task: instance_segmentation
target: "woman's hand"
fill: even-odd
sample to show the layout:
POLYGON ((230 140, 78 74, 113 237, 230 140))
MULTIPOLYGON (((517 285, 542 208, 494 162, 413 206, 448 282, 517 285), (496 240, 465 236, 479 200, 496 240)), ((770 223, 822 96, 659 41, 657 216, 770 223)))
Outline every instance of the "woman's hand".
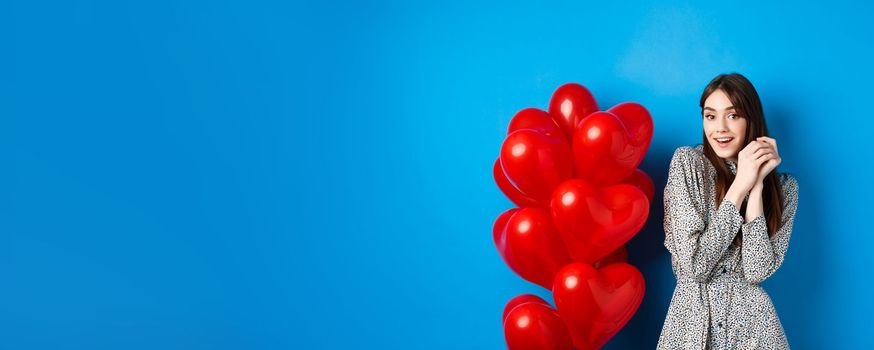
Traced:
MULTIPOLYGON (((725 198, 729 200, 739 209, 747 194, 761 201, 761 193, 763 189, 763 179, 780 164, 781 160, 777 152, 776 144, 776 140, 766 137, 760 137, 752 141, 738 153, 737 169, 737 173, 734 181, 726 193, 725 198)), ((759 209, 752 208, 747 206, 747 220, 758 215, 759 209)))
POLYGON ((776 151, 776 141, 765 137, 761 137, 756 140, 752 141, 738 153, 737 172, 733 185, 736 184, 746 192, 752 189, 756 184, 761 182, 764 176, 759 177, 762 174, 767 175, 779 162, 779 158, 776 151), (767 164, 773 164, 766 167, 767 164), (773 140, 773 147, 771 142, 773 140))
POLYGON ((760 137, 756 140, 766 144, 770 148, 770 152, 774 155, 764 163, 759 170, 757 178, 756 186, 761 186, 766 176, 772 172, 781 162, 782 160, 778 152, 776 140, 772 138, 766 137, 760 137))

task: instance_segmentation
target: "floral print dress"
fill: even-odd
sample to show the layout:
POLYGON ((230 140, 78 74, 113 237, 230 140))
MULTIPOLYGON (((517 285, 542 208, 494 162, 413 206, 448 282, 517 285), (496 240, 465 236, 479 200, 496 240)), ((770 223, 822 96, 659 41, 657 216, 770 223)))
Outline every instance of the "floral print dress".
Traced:
MULTIPOLYGON (((779 229, 773 237, 769 237, 765 217, 761 215, 746 223, 738 208, 727 198, 715 204, 716 169, 703 154, 703 145, 694 147, 682 146, 674 152, 664 193, 664 209, 665 245, 671 255, 672 266, 677 282, 658 343, 658 349, 789 349, 788 341, 771 299, 759 284, 773 274, 781 265, 786 254, 797 207, 798 185, 794 177, 786 173, 779 174, 784 201, 783 215, 779 229), (738 248, 732 243, 738 231, 742 232, 742 245, 738 248)), ((736 174, 737 166, 733 161, 724 160, 732 172, 736 174)))

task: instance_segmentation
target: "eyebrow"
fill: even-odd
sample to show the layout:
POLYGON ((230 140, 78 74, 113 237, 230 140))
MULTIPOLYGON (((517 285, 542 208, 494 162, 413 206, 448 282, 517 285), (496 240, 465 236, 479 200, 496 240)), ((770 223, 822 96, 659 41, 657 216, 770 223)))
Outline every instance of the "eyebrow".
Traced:
MULTIPOLYGON (((726 108, 725 107, 725 111, 731 110, 736 108, 734 106, 730 106, 726 108)), ((716 111, 714 108, 708 107, 704 107, 703 109, 705 110, 716 111)))

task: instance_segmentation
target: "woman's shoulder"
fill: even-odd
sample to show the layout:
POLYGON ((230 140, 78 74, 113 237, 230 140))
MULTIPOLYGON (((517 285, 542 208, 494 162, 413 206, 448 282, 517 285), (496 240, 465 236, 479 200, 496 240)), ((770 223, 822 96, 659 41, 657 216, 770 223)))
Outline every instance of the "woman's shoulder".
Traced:
POLYGON ((697 168, 703 166, 702 160, 704 159, 703 148, 700 144, 692 146, 686 145, 678 147, 674 152, 671 163, 676 166, 683 165, 697 168))
POLYGON ((779 177, 780 183, 784 193, 797 193, 798 189, 798 183, 795 177, 791 173, 787 172, 780 172, 779 177))

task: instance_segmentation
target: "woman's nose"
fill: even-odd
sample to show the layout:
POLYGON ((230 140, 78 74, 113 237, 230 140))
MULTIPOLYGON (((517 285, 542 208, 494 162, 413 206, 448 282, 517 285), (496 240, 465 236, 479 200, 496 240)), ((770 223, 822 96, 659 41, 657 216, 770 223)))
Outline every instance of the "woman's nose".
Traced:
POLYGON ((721 131, 727 131, 728 129, 728 125, 727 118, 725 117, 721 118, 718 118, 717 126, 720 132, 721 131))

